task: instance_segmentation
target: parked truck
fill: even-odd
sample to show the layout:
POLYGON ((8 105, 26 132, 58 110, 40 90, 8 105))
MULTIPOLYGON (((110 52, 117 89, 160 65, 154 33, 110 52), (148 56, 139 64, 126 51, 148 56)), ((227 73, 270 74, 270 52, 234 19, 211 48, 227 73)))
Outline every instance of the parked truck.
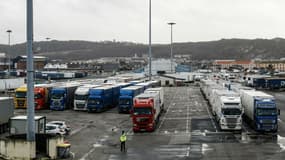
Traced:
POLYGON ((160 108, 163 112, 164 108, 164 91, 162 87, 158 87, 160 88, 150 88, 146 90, 145 89, 145 93, 159 93, 159 96, 160 108))
POLYGON ((285 78, 275 77, 271 77, 273 78, 265 78, 266 84, 266 88, 269 89, 284 89, 285 87, 285 78))
POLYGON ((222 130, 241 130, 242 128, 242 117, 243 111, 241 103, 241 99, 238 93, 232 91, 226 90, 214 90, 213 95, 210 101, 212 108, 213 115, 215 115, 216 120, 222 130))
POLYGON ((64 83, 66 84, 62 84, 59 86, 54 87, 51 91, 51 96, 50 109, 53 110, 64 110, 69 108, 73 108, 74 96, 75 91, 80 85, 76 83, 64 83))
POLYGON ((9 119, 14 116, 14 109, 13 98, 9 97, 0 97, 0 134, 1 134, 7 131, 9 122, 9 119))
POLYGON ((89 95, 88 99, 87 108, 88 112, 100 112, 112 107, 116 106, 115 105, 114 102, 115 104, 114 98, 117 98, 113 96, 113 87, 115 86, 109 85, 106 86, 104 86, 92 89, 89 90, 89 95))
MULTIPOLYGON (((54 84, 38 84, 34 86, 34 95, 35 109, 38 110, 43 109, 47 109, 49 106, 50 96, 50 92, 52 88, 53 86, 54 88, 54 84)), ((27 108, 27 101, 26 97, 27 93, 27 87, 25 86, 24 86, 17 88, 15 91, 14 101, 15 107, 16 109, 20 108, 25 109, 27 108)))
POLYGON ((159 93, 142 93, 134 98, 134 104, 133 109, 131 112, 132 119, 133 125, 133 130, 134 132, 143 131, 154 131, 158 123, 161 111, 160 106, 159 97, 159 93))
POLYGON ((133 109, 133 98, 138 95, 142 93, 143 93, 143 87, 141 86, 129 86, 131 87, 122 88, 120 91, 119 101, 118 110, 119 113, 125 112, 129 113, 129 111, 133 109))
POLYGON ((75 92, 74 103, 74 110, 81 111, 86 111, 87 109, 87 103, 89 95, 89 90, 97 87, 100 87, 100 85, 83 85, 85 86, 81 86, 77 88, 75 92))
POLYGON ((276 105, 275 98, 272 96, 260 91, 245 91, 245 90, 241 92, 241 96, 242 104, 244 108, 244 115, 246 122, 248 122, 256 131, 277 132, 278 128, 278 114, 280 113, 276 105))

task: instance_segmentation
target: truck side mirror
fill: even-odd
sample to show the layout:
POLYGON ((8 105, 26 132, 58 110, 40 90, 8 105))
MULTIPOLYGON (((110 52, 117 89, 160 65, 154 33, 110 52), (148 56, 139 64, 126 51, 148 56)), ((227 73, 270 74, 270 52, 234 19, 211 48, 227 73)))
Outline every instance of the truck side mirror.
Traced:
POLYGON ((278 109, 278 115, 280 115, 280 109, 278 109))

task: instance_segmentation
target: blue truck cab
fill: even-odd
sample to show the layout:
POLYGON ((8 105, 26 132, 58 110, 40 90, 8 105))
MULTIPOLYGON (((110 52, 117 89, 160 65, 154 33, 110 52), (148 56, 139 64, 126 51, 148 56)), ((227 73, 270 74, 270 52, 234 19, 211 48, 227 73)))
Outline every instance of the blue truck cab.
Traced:
POLYGON ((108 86, 104 86, 92 89, 89 90, 89 95, 87 104, 87 108, 88 112, 100 112, 107 109, 108 108, 113 107, 114 103, 113 96, 113 87, 115 86, 110 85, 108 86))
POLYGON ((270 131, 277 132, 278 128, 278 112, 275 101, 274 99, 267 99, 255 98, 255 127, 257 131, 270 131))
POLYGON ((133 107, 133 98, 138 95, 142 93, 143 93, 143 86, 132 86, 124 88, 123 87, 120 91, 119 102, 118 108, 118 112, 121 113, 125 112, 129 113, 129 112, 133 107))
POLYGON ((64 110, 68 108, 72 108, 73 106, 74 95, 75 91, 79 85, 77 84, 62 84, 62 86, 57 86, 52 89, 50 93, 51 94, 50 105, 50 109, 53 110, 64 110))

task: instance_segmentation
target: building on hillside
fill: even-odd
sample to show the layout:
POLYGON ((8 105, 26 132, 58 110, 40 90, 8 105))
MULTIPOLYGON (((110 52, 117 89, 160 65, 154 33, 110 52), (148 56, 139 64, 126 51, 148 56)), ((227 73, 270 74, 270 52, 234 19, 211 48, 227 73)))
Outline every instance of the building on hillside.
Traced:
POLYGON ((254 61, 250 60, 215 60, 213 63, 213 69, 216 71, 222 69, 229 69, 234 67, 239 68, 246 69, 250 69, 250 70, 256 67, 256 65, 254 61))
MULTIPOLYGON (((43 70, 46 64, 47 64, 48 58, 43 56, 34 56, 34 69, 37 70, 43 70)), ((27 56, 20 56, 16 57, 13 61, 13 62, 15 69, 24 70, 26 70, 27 56)))
POLYGON ((285 58, 281 58, 281 59, 264 60, 255 60, 256 67, 258 68, 262 68, 266 69, 266 68, 270 67, 271 64, 272 68, 281 72, 285 72, 285 58))

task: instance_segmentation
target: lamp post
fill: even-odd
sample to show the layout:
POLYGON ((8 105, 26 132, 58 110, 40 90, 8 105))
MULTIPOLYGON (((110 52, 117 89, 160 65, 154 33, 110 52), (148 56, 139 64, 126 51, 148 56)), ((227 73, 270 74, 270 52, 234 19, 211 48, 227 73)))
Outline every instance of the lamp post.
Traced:
POLYGON ((27 36, 27 51, 27 78, 27 137, 26 137, 28 141, 35 141, 35 123, 34 116, 35 118, 34 105, 34 75, 33 56, 33 0, 27 0, 27 36))
MULTIPOLYGON (((47 37, 46 36, 46 40, 48 43, 51 38, 47 37)), ((46 51, 47 52, 48 52, 49 46, 47 42, 46 46, 47 44, 46 51)))
POLYGON ((151 75, 152 77, 152 41, 151 37, 152 39, 151 34, 151 0, 149 0, 149 80, 153 79, 152 78, 151 75))
MULTIPOLYGON (((12 30, 8 30, 6 31, 8 34, 8 41, 9 51, 11 51, 11 36, 12 30)), ((11 61, 10 63, 11 60, 10 55, 7 54, 8 58, 8 77, 10 77, 11 61)))
POLYGON ((167 24, 171 26, 171 47, 170 45, 171 51, 171 73, 173 73, 173 25, 177 24, 173 22, 171 22, 167 24))

